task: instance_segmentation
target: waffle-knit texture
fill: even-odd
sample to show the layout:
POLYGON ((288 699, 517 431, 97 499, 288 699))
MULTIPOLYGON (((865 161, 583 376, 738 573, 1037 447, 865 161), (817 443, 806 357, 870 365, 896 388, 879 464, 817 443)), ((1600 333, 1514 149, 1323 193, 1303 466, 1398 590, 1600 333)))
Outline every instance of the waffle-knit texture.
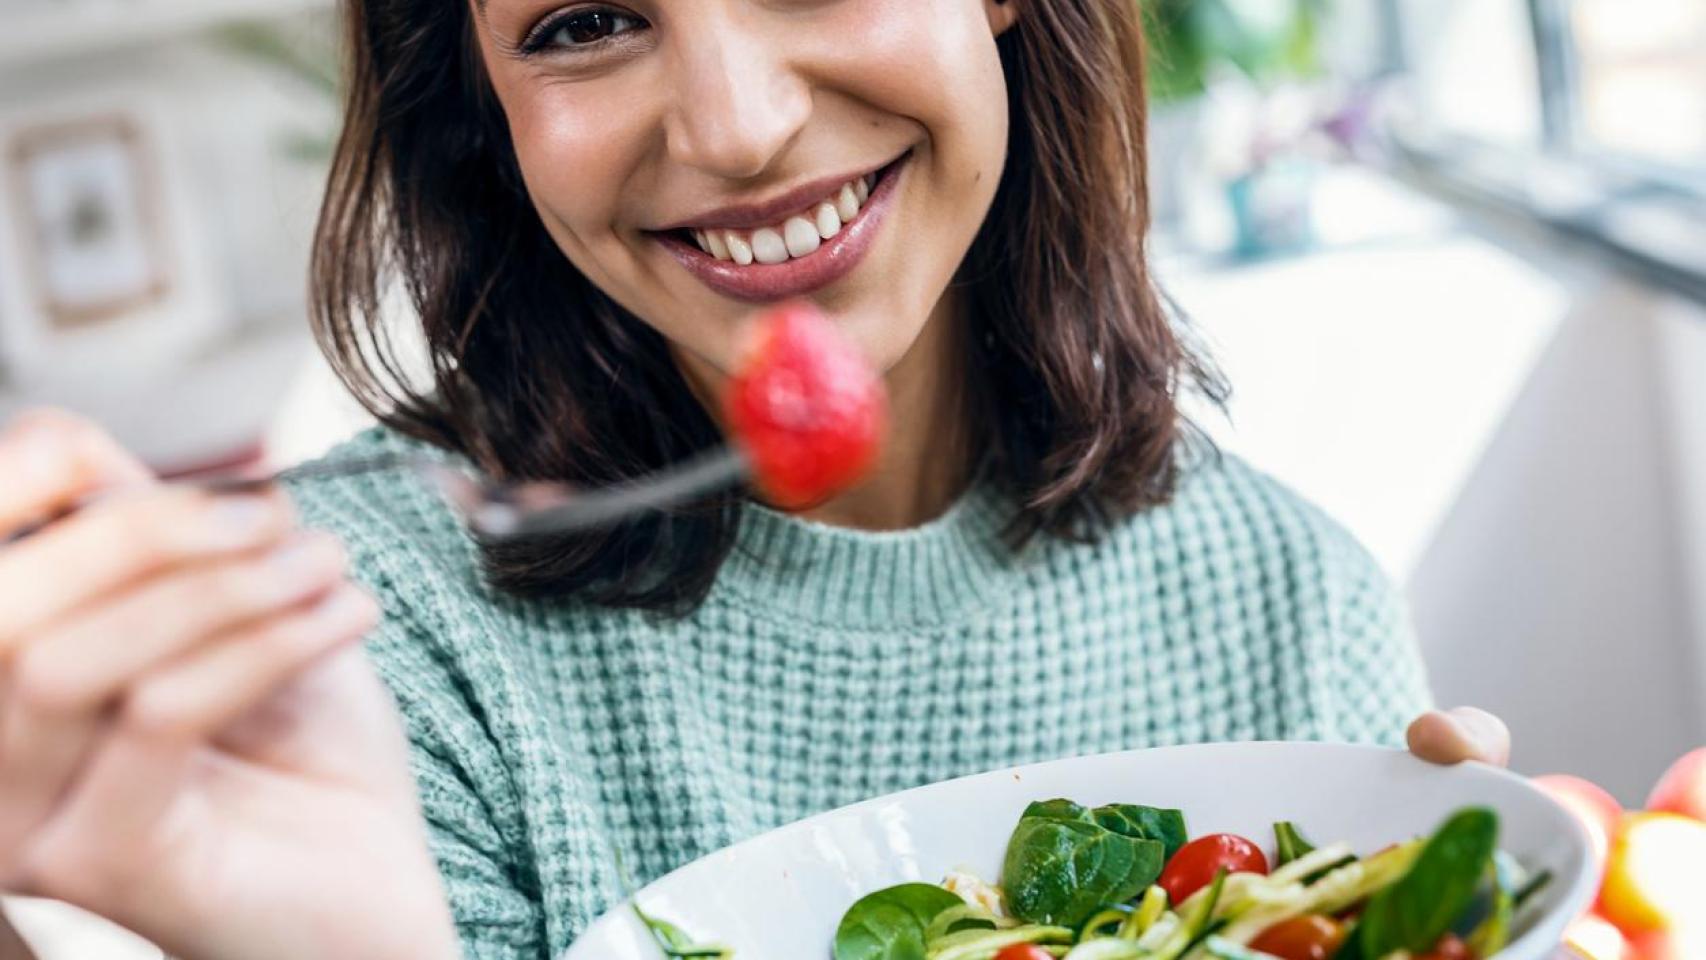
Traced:
MULTIPOLYGON (((1042 537, 1017 554, 999 536, 1012 507, 985 487, 972 490, 938 520, 907 532, 875 533, 832 528, 755 507, 745 509, 737 547, 704 605, 681 621, 572 603, 522 602, 483 583, 476 548, 438 497, 400 473, 297 481, 289 486, 305 522, 343 538, 355 573, 385 609, 367 649, 400 705, 412 743, 413 772, 468 957, 538 960, 558 955, 593 919, 623 897, 617 862, 639 884, 732 842, 826 809, 912 786, 1004 766, 1137 747, 1226 740, 1303 738, 1400 744, 1405 724, 1429 702, 1422 669, 1399 597, 1366 552, 1318 510, 1230 455, 1190 466, 1172 503, 1130 517, 1093 545, 1042 537)), ((376 427, 332 451, 339 458, 419 445, 376 427)))

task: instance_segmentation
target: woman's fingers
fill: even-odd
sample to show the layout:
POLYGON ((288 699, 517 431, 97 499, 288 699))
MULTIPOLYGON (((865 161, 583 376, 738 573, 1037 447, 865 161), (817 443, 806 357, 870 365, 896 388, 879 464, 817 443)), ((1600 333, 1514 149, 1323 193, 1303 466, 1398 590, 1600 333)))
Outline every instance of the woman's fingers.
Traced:
POLYGON ((123 691, 158 667, 180 661, 202 643, 297 614, 295 608, 334 588, 343 572, 342 550, 326 535, 300 535, 285 552, 274 549, 295 529, 293 511, 283 492, 231 497, 158 484, 148 470, 92 424, 53 410, 17 417, 0 430, 0 653, 0 873, 17 869, 113 732, 112 707, 123 691), (78 510, 21 542, 3 543, 6 534, 75 506, 78 510))
POLYGON ((95 610, 37 632, 15 655, 13 674, 18 697, 45 714, 66 716, 96 708, 147 669, 179 655, 213 635, 287 609, 334 586, 344 571, 344 555, 338 540, 322 531, 296 533, 267 551, 238 560, 180 568, 123 589, 95 610))
POLYGON ((287 496, 278 490, 266 494, 223 497, 192 489, 163 487, 143 493, 115 495, 89 506, 32 537, 0 548, 0 657, 9 654, 26 636, 100 596, 166 567, 251 551, 274 544, 294 528, 294 517, 287 496))
POLYGON ((149 470, 91 422, 62 411, 42 408, 17 415, 0 429, 0 476, 6 479, 0 487, 0 536, 73 504, 81 498, 99 490, 148 484, 155 480, 149 470))
POLYGON ((31 634, 12 653, 0 691, 0 861, 7 857, 47 817, 87 758, 106 704, 155 664, 165 663, 218 633, 287 608, 331 587, 342 574, 342 553, 336 541, 323 534, 303 534, 273 553, 227 564, 183 568, 158 575, 31 634))
POLYGON ((378 623, 379 611, 374 601, 358 587, 344 582, 323 595, 265 623, 245 626, 212 642, 182 662, 156 672, 135 686, 126 697, 120 723, 154 736, 178 739, 209 739, 266 700, 269 695, 321 657, 363 638, 378 623))
POLYGON ((273 550, 241 559, 172 569, 120 590, 105 601, 34 633, 14 653, 0 697, 0 857, 13 848, 51 811, 89 754, 99 718, 108 704, 158 666, 168 664, 242 630, 266 630, 301 618, 296 608, 338 585, 344 569, 343 551, 336 539, 319 531, 295 534, 273 550))
POLYGON ((113 875, 110 864, 127 862, 146 872, 158 858, 195 847, 197 831, 206 829, 206 812, 185 801, 184 785, 200 764, 230 762, 212 759, 206 747, 219 731, 253 712, 266 709, 268 701, 324 657, 365 637, 379 617, 375 603, 357 587, 344 583, 264 623, 247 624, 213 640, 187 656, 152 673, 130 689, 119 711, 105 722, 95 751, 30 844, 15 883, 29 892, 87 905, 123 903, 125 886, 145 878, 113 875))
POLYGON ((1420 717, 1409 726, 1407 734, 1409 748, 1416 756, 1434 763, 1449 764, 1473 760, 1506 767, 1509 762, 1511 743, 1509 731, 1502 720, 1490 713, 1473 707, 1460 707, 1447 711, 1432 711, 1420 717))

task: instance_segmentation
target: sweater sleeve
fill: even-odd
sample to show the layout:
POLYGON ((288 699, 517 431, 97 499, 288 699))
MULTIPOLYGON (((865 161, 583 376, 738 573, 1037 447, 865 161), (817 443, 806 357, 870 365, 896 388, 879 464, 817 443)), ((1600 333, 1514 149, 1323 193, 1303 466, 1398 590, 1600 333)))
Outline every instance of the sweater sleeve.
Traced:
POLYGON ((545 921, 537 894, 530 893, 524 865, 519 863, 493 809, 504 798, 489 796, 492 786, 507 781, 502 769, 487 769, 496 759, 478 744, 485 736, 473 713, 456 708, 459 700, 447 678, 418 668, 425 666, 396 623, 387 623, 369 642, 368 651, 399 704, 411 746, 411 766, 434 854, 467 957, 473 960, 546 960, 545 921))
POLYGON ((1328 536, 1330 580, 1328 590, 1331 654, 1325 667, 1327 693, 1332 702, 1336 740, 1403 747, 1407 725, 1431 706, 1432 700, 1419 647, 1403 595, 1370 554, 1346 532, 1334 525, 1328 536))
POLYGON ((304 525, 329 530, 345 544, 351 573, 382 607, 382 620, 363 647, 398 706, 410 744, 410 761, 429 838, 466 955, 477 960, 548 960, 545 917, 514 779, 442 635, 423 620, 400 585, 427 575, 395 547, 409 527, 426 521, 396 510, 378 511, 373 478, 292 482, 288 485, 304 525))

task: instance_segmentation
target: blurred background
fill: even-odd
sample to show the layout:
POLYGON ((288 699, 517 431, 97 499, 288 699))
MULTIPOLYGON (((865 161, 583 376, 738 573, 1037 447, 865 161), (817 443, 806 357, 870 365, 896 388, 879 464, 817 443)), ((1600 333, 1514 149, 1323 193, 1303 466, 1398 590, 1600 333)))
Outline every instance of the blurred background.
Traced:
MULTIPOLYGON (((1233 380, 1230 416, 1200 414, 1219 441, 1300 490, 1350 526, 1408 593, 1439 698, 1494 709, 1514 728, 1517 770, 1583 774, 1635 806, 1667 762, 1706 738, 1706 3, 1701 0, 1147 0, 1154 50, 1152 157, 1158 273, 1233 380)), ((314 354, 305 323, 305 276, 312 226, 338 115, 336 0, 0 0, 0 416, 43 402, 92 414, 165 474, 289 463, 315 455, 366 421, 314 354)), ((159 953, 54 905, 12 902, 9 910, 45 957, 157 957, 159 953)))

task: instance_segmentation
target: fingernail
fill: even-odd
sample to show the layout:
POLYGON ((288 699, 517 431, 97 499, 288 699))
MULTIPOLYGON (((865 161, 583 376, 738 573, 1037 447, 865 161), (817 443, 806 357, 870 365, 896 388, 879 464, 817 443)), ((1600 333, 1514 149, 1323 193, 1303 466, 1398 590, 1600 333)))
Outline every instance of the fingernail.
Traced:
POLYGON ((22 438, 22 468, 25 480, 40 483, 57 479, 63 471, 61 465, 66 456, 65 443, 56 433, 42 431, 22 438))
POLYGON ((270 502, 261 498, 249 496, 220 498, 209 510, 210 520, 221 534, 243 541, 258 535, 270 527, 276 515, 276 507, 270 502))
POLYGON ((311 577, 320 571, 323 560, 319 543, 311 537, 299 537, 268 555, 266 562, 276 575, 286 580, 296 580, 311 577))
POLYGON ((377 619, 377 612, 371 597, 356 589, 337 589, 315 611, 315 618, 329 629, 340 630, 353 627, 359 624, 364 627, 377 619))
POLYGON ((1496 761, 1499 750, 1498 739, 1495 732, 1478 712, 1456 709, 1445 714, 1454 727, 1465 744, 1471 748, 1476 758, 1492 762, 1496 761))

